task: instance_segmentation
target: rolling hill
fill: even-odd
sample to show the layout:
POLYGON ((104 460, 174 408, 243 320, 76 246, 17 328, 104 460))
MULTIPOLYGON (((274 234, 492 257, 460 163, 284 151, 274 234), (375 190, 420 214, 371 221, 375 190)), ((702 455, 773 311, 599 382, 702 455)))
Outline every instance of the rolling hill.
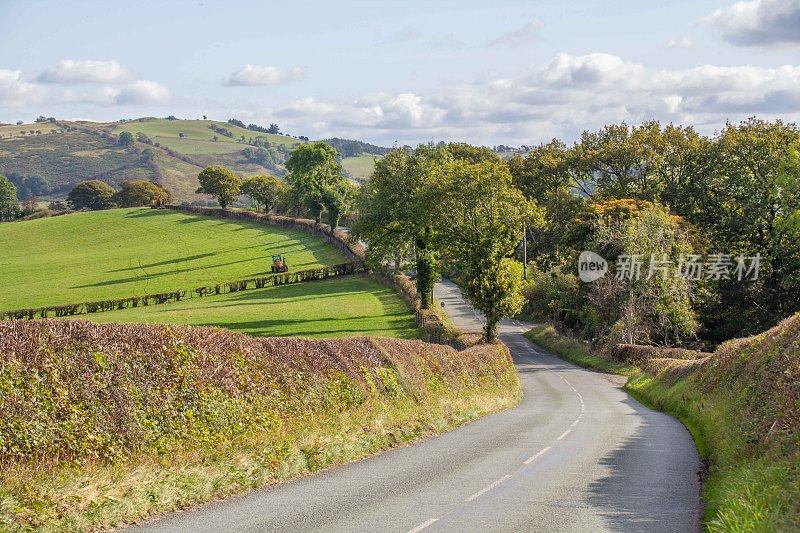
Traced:
POLYGON ((112 299, 163 292, 266 275, 269 270, 271 253, 284 254, 291 272, 341 263, 347 260, 340 252, 320 239, 299 230, 274 228, 243 221, 220 220, 171 211, 133 208, 90 212, 0 225, 0 249, 5 250, 0 260, 0 283, 4 288, 0 298, 0 309, 4 310, 112 299))
MULTIPOLYGON (((76 182, 87 179, 99 179, 114 186, 127 179, 151 179, 163 184, 178 201, 192 201, 208 198, 194 193, 198 186, 196 176, 205 166, 223 164, 243 176, 259 174, 285 175, 284 163, 293 149, 306 141, 291 136, 265 133, 221 121, 166 119, 148 117, 110 123, 61 121, 14 125, 0 125, 0 174, 7 176, 17 185, 20 200, 34 195, 42 199, 63 199, 76 182), (136 139, 129 145, 120 144, 118 135, 129 131, 136 139)), ((342 152, 344 169, 354 181, 366 180, 374 167, 374 157, 378 157, 388 149, 357 141, 333 138, 327 141, 342 152)))

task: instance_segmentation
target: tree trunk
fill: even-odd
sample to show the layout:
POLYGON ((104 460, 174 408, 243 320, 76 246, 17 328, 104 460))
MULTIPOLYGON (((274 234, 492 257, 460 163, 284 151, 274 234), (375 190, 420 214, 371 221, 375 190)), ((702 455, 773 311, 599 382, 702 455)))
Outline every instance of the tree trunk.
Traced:
POLYGON ((484 338, 487 343, 493 343, 497 338, 497 327, 498 321, 497 319, 489 318, 487 317, 485 326, 484 327, 484 338))

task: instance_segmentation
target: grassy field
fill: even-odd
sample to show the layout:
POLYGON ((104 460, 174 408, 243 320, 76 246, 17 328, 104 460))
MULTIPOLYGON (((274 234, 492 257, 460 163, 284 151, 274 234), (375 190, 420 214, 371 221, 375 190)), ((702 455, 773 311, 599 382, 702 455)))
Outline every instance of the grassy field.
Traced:
POLYGON ((380 159, 380 156, 366 155, 343 158, 342 162, 342 166, 346 172, 350 173, 356 180, 366 180, 371 176, 374 170, 376 160, 380 159))
POLYGON ((269 271, 272 253, 285 254, 290 270, 300 270, 345 262, 344 256, 321 239, 300 231, 279 229, 249 223, 201 217, 172 211, 135 208, 83 213, 0 225, 0 287, 0 309, 12 309, 100 300, 155 293, 259 276, 269 271))
POLYGON ((93 314, 80 317, 99 323, 157 323, 217 326, 258 336, 342 337, 360 335, 415 338, 418 332, 411 313, 393 289, 387 288, 366 277, 357 276, 266 288, 201 298, 195 298, 174 303, 93 314))
POLYGON ((126 131, 133 133, 141 132, 162 145, 178 152, 190 155, 209 155, 239 152, 249 145, 237 142, 242 134, 247 138, 265 137, 268 142, 289 147, 302 142, 296 139, 281 135, 274 135, 257 132, 234 126, 228 123, 208 120, 179 120, 152 119, 141 121, 133 121, 118 125, 113 130, 114 134, 126 131), (209 128, 212 124, 229 130, 235 137, 230 138, 215 132, 209 128), (186 137, 180 138, 179 133, 183 133, 186 137), (218 137, 217 141, 212 140, 214 136, 218 137))

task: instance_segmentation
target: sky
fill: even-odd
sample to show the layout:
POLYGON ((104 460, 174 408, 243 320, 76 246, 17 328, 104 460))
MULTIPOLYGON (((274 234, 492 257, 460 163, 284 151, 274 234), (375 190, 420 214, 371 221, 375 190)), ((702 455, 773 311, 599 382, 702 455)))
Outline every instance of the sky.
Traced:
POLYGON ((749 116, 800 120, 800 0, 718 0, 496 1, 290 2, 242 1, 144 1, 135 2, 0 0, 0 122, 32 121, 37 116, 104 121, 151 116, 189 118, 238 119, 259 124, 278 123, 285 132, 316 138, 336 136, 363 140, 387 146, 444 140, 489 145, 539 144, 555 137, 571 143, 585 130, 596 130, 608 123, 656 120, 694 126, 707 135, 749 116))

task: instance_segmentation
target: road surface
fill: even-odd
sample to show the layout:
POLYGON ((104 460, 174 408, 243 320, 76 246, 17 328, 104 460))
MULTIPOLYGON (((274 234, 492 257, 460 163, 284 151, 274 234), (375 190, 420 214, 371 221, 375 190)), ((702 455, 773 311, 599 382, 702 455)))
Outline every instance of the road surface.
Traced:
MULTIPOLYGON (((196 531, 254 532, 259 531, 391 532, 450 531, 571 531, 690 532, 699 530, 699 458, 689 433, 675 418, 644 408, 620 389, 619 378, 590 372, 547 354, 523 337, 521 324, 506 320, 500 327, 500 336, 512 352, 525 393, 518 408, 486 417, 450 432, 401 449, 392 450, 363 461, 137 526, 132 530, 177 532, 196 531)), ((478 331, 482 317, 463 301, 457 287, 446 280, 436 287, 436 296, 459 327, 478 331)))

